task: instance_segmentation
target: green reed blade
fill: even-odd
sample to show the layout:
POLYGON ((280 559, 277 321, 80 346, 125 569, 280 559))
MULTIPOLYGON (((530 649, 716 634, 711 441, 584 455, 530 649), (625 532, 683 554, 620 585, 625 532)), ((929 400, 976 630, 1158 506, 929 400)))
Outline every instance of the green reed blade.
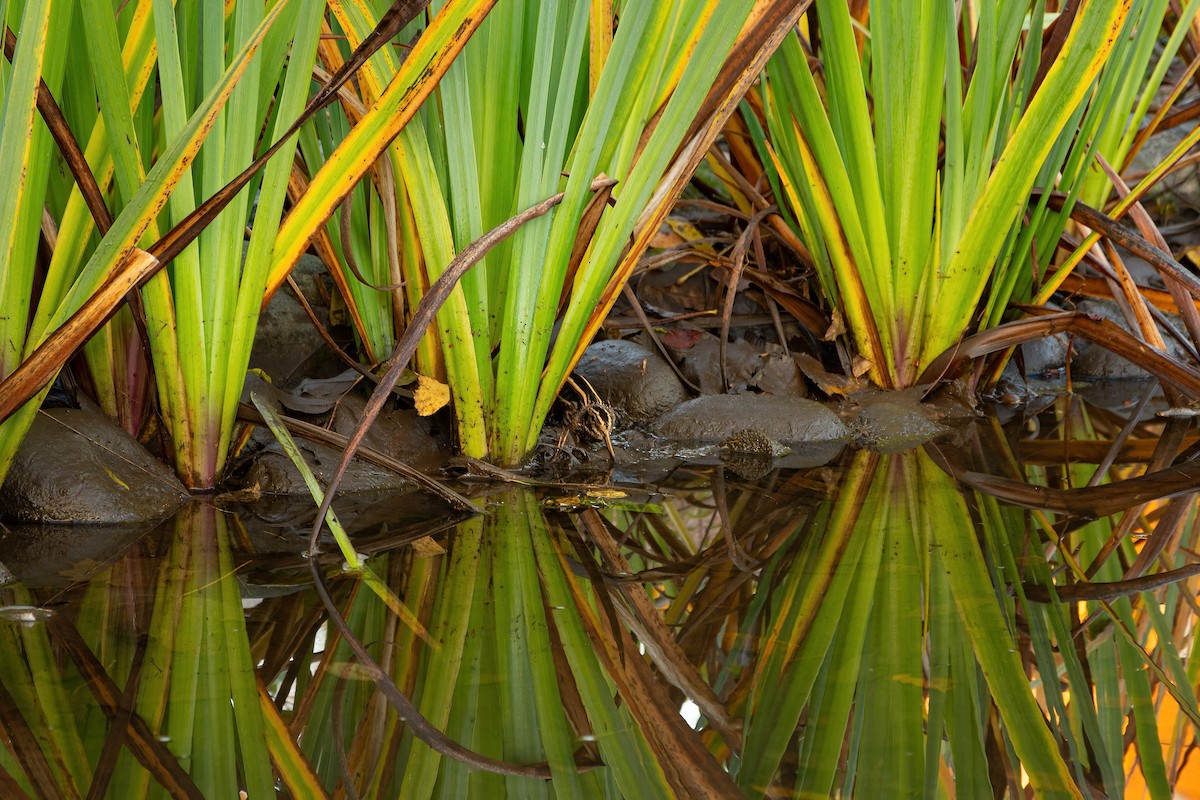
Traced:
MULTIPOLYGON (((450 714, 450 707, 461 666, 471 613, 473 592, 476 588, 483 534, 483 518, 472 518, 459 526, 451 555, 431 619, 431 633, 440 646, 436 651, 428 652, 420 669, 423 679, 417 704, 422 714, 436 727, 445 730, 450 714)), ((398 796, 407 800, 426 800, 433 794, 442 756, 422 743, 413 742, 407 759, 398 796)))
POLYGON ((1131 707, 1141 775, 1153 800, 1165 800, 1173 796, 1162 754, 1162 741, 1148 675, 1142 664, 1142 655, 1126 642, 1118 639, 1117 644, 1120 655, 1121 672, 1131 707))
POLYGON ((857 711, 873 723, 865 725, 859 742, 856 792, 863 797, 887 795, 899 798, 917 798, 923 790, 924 777, 921 770, 925 748, 923 733, 922 651, 912 643, 922 641, 922 610, 912 599, 920 597, 919 572, 914 544, 914 522, 920 519, 920 509, 898 499, 885 520, 873 519, 873 534, 883 540, 866 548, 885 552, 876 581, 865 584, 875 589, 871 618, 863 648, 857 711))
MULTIPOLYGON (((298 446, 275 409, 255 393, 251 391, 250 399, 260 413, 288 457, 301 475, 315 502, 319 505, 324 501, 324 491, 315 475, 310 468, 298 446)), ((331 508, 326 515, 326 523, 338 544, 349 570, 363 569, 364 561, 356 551, 347 533, 331 508)))
POLYGON ((267 731, 260 704, 258 683, 255 671, 255 660, 250 650, 242 599, 230 548, 229 535, 224 516, 213 507, 200 508, 202 514, 212 514, 216 532, 216 585, 211 587, 217 607, 211 619, 216 625, 213 653, 218 653, 228 666, 229 694, 232 700, 232 723, 236 731, 237 745, 229 751, 240 754, 239 769, 245 791, 251 796, 268 797, 275 792, 274 777, 269 749, 265 747, 267 731))
POLYGON ((949 584, 959 610, 959 614, 1014 748, 1035 790, 1049 797, 1081 797, 1032 696, 1019 658, 1013 648, 1007 626, 998 608, 984 559, 974 535, 970 515, 963 500, 945 474, 936 468, 923 453, 918 452, 917 474, 925 487, 924 499, 930 519, 939 520, 934 535, 935 542, 941 546, 949 584))

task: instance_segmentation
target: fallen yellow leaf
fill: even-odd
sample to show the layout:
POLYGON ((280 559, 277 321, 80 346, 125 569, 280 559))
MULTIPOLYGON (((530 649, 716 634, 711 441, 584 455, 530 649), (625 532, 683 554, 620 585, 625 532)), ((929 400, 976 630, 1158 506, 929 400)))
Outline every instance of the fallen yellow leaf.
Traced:
POLYGON ((415 407, 419 416, 430 416, 448 404, 450 396, 449 387, 445 384, 424 375, 417 374, 417 386, 414 392, 415 407))

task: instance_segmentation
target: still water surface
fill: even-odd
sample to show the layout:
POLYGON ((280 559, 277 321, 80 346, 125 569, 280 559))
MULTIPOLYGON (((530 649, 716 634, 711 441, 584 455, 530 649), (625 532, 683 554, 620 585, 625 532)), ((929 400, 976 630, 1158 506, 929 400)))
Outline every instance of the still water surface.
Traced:
POLYGON ((316 565, 336 619, 316 589, 305 549, 305 511, 235 510, 201 502, 131 543, 54 531, 8 532, 3 560, 12 580, 0 592, 0 797, 359 797, 363 798, 564 797, 1191 797, 1200 659, 1191 657, 1197 606, 1197 534, 1191 421, 1129 416, 1065 401, 1008 422, 984 418, 952 442, 896 455, 849 450, 828 465, 793 471, 683 465, 624 492, 485 484, 468 487, 489 513, 460 519, 439 506, 360 513, 355 545, 370 557, 365 575, 347 574, 331 542, 316 565))

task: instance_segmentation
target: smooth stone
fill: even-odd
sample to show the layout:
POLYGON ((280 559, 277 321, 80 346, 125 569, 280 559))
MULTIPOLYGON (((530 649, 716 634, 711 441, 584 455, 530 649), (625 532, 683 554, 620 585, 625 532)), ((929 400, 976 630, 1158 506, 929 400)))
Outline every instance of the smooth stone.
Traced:
POLYGON ((160 519, 178 510, 189 501, 189 494, 169 467, 151 456, 135 439, 97 411, 65 408, 40 410, 19 450, 0 493, 0 518, 17 522, 95 524, 121 524, 160 519))
MULTIPOLYGON (((365 446, 391 456, 414 468, 428 473, 438 470, 452 454, 448 432, 438 416, 421 417, 411 409, 384 410, 376 417, 364 438, 365 446)), ((239 482, 243 488, 254 490, 264 495, 309 496, 309 489, 298 471, 266 426, 259 426, 254 433, 251 440, 258 449, 251 458, 251 464, 239 482)), ((396 472, 356 458, 350 464, 338 491, 347 493, 397 490, 409 486, 409 482, 396 472)), ((333 409, 330 429, 347 437, 352 436, 367 402, 354 393, 329 399, 333 409)), ((341 458, 342 451, 295 437, 308 465, 323 485, 328 484, 341 458)))
MULTIPOLYGON (((265 495, 309 495, 309 490, 298 470, 276 441, 270 441, 256 456, 242 483, 247 487, 253 488, 265 495)), ((397 489, 407 485, 407 481, 396 473, 357 459, 351 462, 338 489, 338 494, 397 489)), ((341 451, 297 438, 296 442, 307 464, 322 485, 328 485, 341 460, 341 451)))
POLYGON ((659 436, 686 442, 720 442, 743 430, 752 429, 782 444, 840 442, 850 438, 850 432, 836 413, 815 401, 791 396, 742 394, 738 395, 705 395, 686 402, 661 417, 653 429, 659 436))
MULTIPOLYGON (((441 415, 422 417, 413 409, 401 408, 382 411, 368 429, 363 441, 364 445, 401 461, 411 467, 430 473, 440 470, 454 454, 448 427, 442 420, 441 415)), ((348 437, 352 436, 366 406, 366 399, 356 394, 349 394, 342 398, 334 411, 332 429, 348 437)))
POLYGON ((681 381, 664 359, 634 342, 625 340, 610 340, 596 343, 588 347, 575 369, 575 375, 585 378, 603 402, 613 408, 624 422, 647 423, 687 399, 687 393, 681 381))
POLYGON ((883 452, 896 452, 924 444, 950 431, 947 427, 929 419, 917 408, 905 402, 894 402, 886 399, 874 401, 861 407, 851 424, 856 436, 873 449, 883 452))

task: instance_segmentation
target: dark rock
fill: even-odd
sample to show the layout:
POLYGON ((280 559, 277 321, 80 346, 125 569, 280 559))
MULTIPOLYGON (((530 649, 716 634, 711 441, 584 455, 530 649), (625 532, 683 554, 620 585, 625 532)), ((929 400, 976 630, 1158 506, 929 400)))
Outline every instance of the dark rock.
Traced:
POLYGON ((149 455, 139 443, 97 411, 57 408, 40 411, 22 444, 0 493, 0 518, 20 522, 96 524, 117 524, 159 519, 181 508, 190 496, 169 468, 149 455))
POLYGON ((793 444, 846 441, 851 434, 835 412, 814 401, 790 396, 742 394, 738 395, 708 395, 690 400, 664 415, 653 428, 659 436, 683 442, 720 442, 743 430, 752 429, 782 444, 793 444))
MULTIPOLYGON (((3 549, 4 563, 0 569, 12 572, 8 580, 17 579, 28 589, 62 588, 85 580, 94 572, 104 568, 136 542, 162 525, 162 521, 153 521, 107 525, 50 525, 18 524, 6 525, 0 536, 0 545, 3 549)), ((0 574, 0 585, 7 582, 0 574)))
MULTIPOLYGON (((435 430, 437 423, 431 418, 420 418, 411 410, 384 411, 375 421, 364 440, 366 446, 392 456, 415 468, 428 471, 439 468, 451 454, 445 433, 435 430)), ((269 430, 259 427, 252 438, 261 447, 243 480, 244 484, 266 495, 309 495, 309 491, 300 474, 269 430)), ((400 489, 408 485, 407 480, 391 470, 357 459, 352 462, 338 490, 346 493, 400 489)), ((322 484, 328 484, 341 458, 342 451, 296 438, 297 442, 309 466, 322 484)), ((355 395, 348 395, 339 401, 333 415, 332 430, 347 436, 352 435, 366 401, 355 395)))
MULTIPOLYGON (((438 417, 420 417, 413 408, 382 411, 368 430, 363 442, 366 446, 393 457, 410 466, 427 472, 440 469, 453 454, 448 431, 438 417)), ((358 395, 347 395, 339 403, 334 413, 332 430, 348 437, 352 435, 367 401, 358 395)))
MULTIPOLYGON (((329 349, 326 343, 313 326, 306 312, 290 290, 285 287, 277 292, 260 315, 249 363, 250 369, 260 369, 281 385, 288 386, 300 377, 328 377, 341 371, 345 366, 329 349)), ((323 326, 329 327, 328 309, 321 300, 318 292, 312 289, 315 283, 326 279, 324 263, 314 256, 306 254, 300 258, 292 274, 323 326)))
MULTIPOLYGON (((299 472, 277 442, 271 441, 258 453, 245 478, 245 483, 265 495, 309 495, 309 490, 299 472)), ((394 489, 404 486, 407 482, 396 473, 356 459, 350 465, 338 489, 338 493, 348 493, 394 489)), ((341 459, 341 451, 298 439, 296 441, 307 464, 322 485, 328 485, 341 459)))
POLYGON ((687 399, 687 394, 682 383, 663 358, 633 342, 625 340, 610 340, 593 344, 586 350, 574 372, 588 381, 603 402, 613 408, 624 421, 635 423, 648 422, 687 399))
POLYGON ((805 394, 804 381, 795 361, 785 353, 779 345, 770 343, 757 347, 741 338, 726 345, 726 370, 723 383, 720 365, 720 337, 700 331, 687 331, 690 336, 664 339, 671 353, 677 360, 684 375, 698 387, 703 394, 721 394, 730 389, 743 392, 752 389, 771 394, 801 396, 805 394), (679 342, 677 346, 672 346, 671 341, 679 342))
MULTIPOLYGON (((1063 333, 1026 342, 1021 345, 1021 351, 1026 375, 1035 376, 1053 374, 1065 368, 1068 354, 1068 337, 1063 333)), ((1015 368, 1015 361, 1011 361, 1009 365, 1015 368)))
POLYGON ((851 425, 856 437, 873 449, 883 452, 895 452, 916 447, 951 431, 947 427, 929 419, 917 404, 899 398, 874 400, 859 407, 851 425))

